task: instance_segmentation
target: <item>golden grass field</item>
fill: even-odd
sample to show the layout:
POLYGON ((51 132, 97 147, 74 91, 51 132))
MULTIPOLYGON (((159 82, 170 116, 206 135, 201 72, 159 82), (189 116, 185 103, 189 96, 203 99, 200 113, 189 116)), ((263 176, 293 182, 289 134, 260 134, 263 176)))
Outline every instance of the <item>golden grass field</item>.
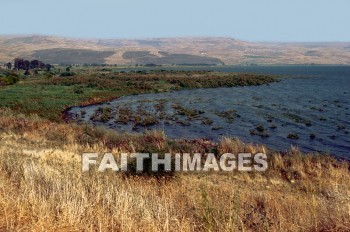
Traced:
POLYGON ((54 123, 35 116, 27 116, 17 115, 11 111, 2 109, 0 117, 0 231, 350 231, 350 178, 349 163, 339 161, 327 156, 301 154, 295 147, 284 154, 268 151, 269 170, 261 173, 254 172, 250 173, 236 172, 225 174, 177 174, 172 178, 159 178, 139 176, 125 176, 121 174, 110 173, 99 174, 93 171, 89 173, 82 173, 80 159, 82 152, 94 151, 103 152, 128 152, 151 148, 144 145, 160 150, 168 149, 172 152, 188 149, 199 152, 204 152, 211 146, 215 146, 219 153, 230 152, 234 153, 266 151, 265 147, 248 144, 229 138, 223 138, 219 144, 208 144, 203 141, 195 143, 187 141, 174 142, 169 140, 160 132, 152 132, 142 135, 119 134, 101 129, 62 123, 54 123))

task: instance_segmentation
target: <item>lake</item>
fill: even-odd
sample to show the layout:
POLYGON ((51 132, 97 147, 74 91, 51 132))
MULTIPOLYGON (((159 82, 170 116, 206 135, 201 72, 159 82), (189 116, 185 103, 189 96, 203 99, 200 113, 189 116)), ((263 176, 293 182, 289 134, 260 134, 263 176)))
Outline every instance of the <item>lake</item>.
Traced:
POLYGON ((232 67, 190 67, 186 70, 211 70, 215 71, 272 74, 281 76, 281 81, 261 86, 186 90, 154 94, 147 94, 123 97, 103 104, 83 107, 74 107, 68 112, 80 123, 89 123, 114 129, 121 132, 142 132, 146 129, 162 129, 169 138, 204 138, 216 140, 223 136, 239 137, 242 141, 264 144, 271 148, 278 150, 287 150, 291 145, 298 146, 302 151, 309 152, 319 151, 329 153, 338 157, 350 159, 350 112, 349 108, 350 86, 350 67, 346 66, 234 66, 232 67), (112 118, 106 121, 95 120, 96 112, 99 108, 111 110, 112 118), (122 115, 132 115, 144 120, 137 125, 126 120, 122 120, 122 115))

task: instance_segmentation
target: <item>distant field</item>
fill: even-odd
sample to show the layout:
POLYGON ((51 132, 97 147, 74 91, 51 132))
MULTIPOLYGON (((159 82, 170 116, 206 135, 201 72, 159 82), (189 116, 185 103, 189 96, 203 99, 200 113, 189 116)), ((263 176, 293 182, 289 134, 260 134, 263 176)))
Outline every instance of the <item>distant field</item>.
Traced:
POLYGON ((90 64, 95 63, 100 64, 105 63, 105 58, 106 58, 116 53, 112 51, 96 51, 84 49, 63 49, 57 48, 59 49, 48 49, 35 51, 32 55, 32 58, 39 58, 46 61, 46 63, 59 64, 90 64))

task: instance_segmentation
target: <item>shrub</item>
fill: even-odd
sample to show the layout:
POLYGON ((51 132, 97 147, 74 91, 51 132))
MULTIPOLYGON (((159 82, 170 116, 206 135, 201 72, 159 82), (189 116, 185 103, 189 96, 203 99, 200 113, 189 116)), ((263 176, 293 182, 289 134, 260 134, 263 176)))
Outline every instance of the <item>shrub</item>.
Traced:
POLYGON ((66 77, 75 76, 75 73, 73 72, 67 71, 62 73, 61 72, 60 77, 66 77))
POLYGON ((84 92, 82 87, 81 86, 78 86, 74 87, 74 93, 77 94, 83 94, 84 92))
POLYGON ((17 83, 19 81, 19 77, 16 73, 10 72, 5 72, 7 73, 0 74, 0 86, 11 85, 17 83))

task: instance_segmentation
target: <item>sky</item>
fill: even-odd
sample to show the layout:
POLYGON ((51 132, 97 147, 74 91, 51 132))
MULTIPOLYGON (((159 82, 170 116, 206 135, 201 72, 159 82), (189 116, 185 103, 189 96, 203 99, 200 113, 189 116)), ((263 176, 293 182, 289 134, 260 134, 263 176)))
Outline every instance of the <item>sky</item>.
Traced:
POLYGON ((10 35, 17 34, 22 35, 31 34, 54 35, 79 38, 151 38, 200 36, 227 37, 249 41, 272 42, 326 42, 345 41, 350 42, 350 0, 210 0, 94 0, 0 0, 0 35, 10 35))

